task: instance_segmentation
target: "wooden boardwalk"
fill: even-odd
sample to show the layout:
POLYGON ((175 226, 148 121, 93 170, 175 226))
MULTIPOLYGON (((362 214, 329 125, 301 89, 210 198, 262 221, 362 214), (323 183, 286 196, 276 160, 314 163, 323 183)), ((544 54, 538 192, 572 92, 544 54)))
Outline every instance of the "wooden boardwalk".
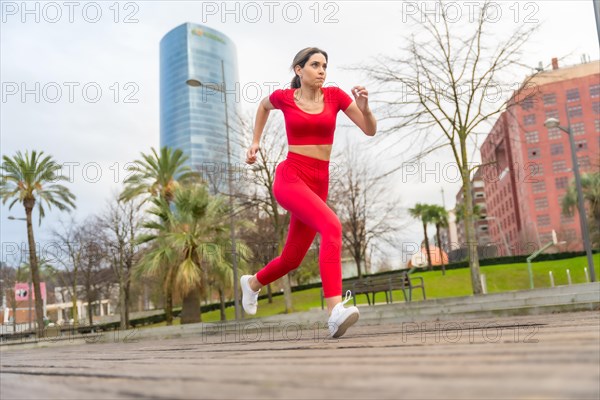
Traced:
POLYGON ((195 337, 127 342, 119 338, 109 343, 81 344, 54 346, 50 342, 43 348, 22 349, 17 346, 3 346, 0 367, 0 394, 1 399, 104 399, 136 398, 167 399, 175 398, 334 399, 599 399, 600 392, 600 314, 596 311, 520 317, 440 321, 368 326, 358 324, 339 340, 326 340, 326 330, 318 327, 301 329, 289 323, 282 330, 270 329, 250 331, 206 332, 195 337))

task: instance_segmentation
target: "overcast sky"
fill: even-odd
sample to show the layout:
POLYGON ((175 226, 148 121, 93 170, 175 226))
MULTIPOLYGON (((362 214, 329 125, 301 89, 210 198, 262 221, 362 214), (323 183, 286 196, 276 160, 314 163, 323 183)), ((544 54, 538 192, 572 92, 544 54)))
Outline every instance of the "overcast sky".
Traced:
MULTIPOLYGON (((126 164, 159 143, 159 41, 168 31, 184 22, 203 24, 225 33, 237 45, 240 87, 259 87, 266 91, 260 97, 268 95, 266 82, 290 82, 289 64, 298 50, 308 46, 319 46, 329 53, 328 82, 334 82, 349 93, 351 86, 365 83, 365 77, 344 68, 398 52, 411 28, 406 16, 415 5, 423 6, 426 2, 378 1, 326 2, 228 2, 225 10, 222 2, 163 1, 105 2, 75 2, 73 7, 60 2, 21 2, 1 1, 2 19, 0 37, 0 74, 2 85, 2 101, 0 105, 0 154, 13 156, 17 150, 38 149, 52 155, 59 163, 68 163, 63 171, 73 177, 69 187, 77 197, 76 219, 103 209, 112 192, 121 188, 126 164)), ((563 65, 580 63, 582 53, 598 60, 598 43, 592 0, 497 2, 494 30, 500 37, 512 31, 521 23, 540 24, 540 30, 527 46, 524 61, 534 67, 541 61, 548 66, 552 57, 564 58, 563 65)), ((432 176, 425 179, 414 178, 404 182, 399 174, 391 190, 401 196, 402 207, 409 207, 418 201, 442 204, 440 188, 444 188, 447 209, 453 207, 455 194, 460 187, 459 182, 445 182, 432 176)), ((15 205, 10 213, 5 205, 1 209, 2 260, 9 258, 15 244, 26 242, 25 222, 7 220, 7 216, 24 217, 22 206, 15 205)), ((334 150, 342 147, 348 139, 360 147, 369 140, 358 128, 336 130, 334 150)), ((374 159, 375 167, 386 168, 409 157, 411 149, 390 149, 374 159)), ((478 6, 472 2, 445 2, 456 14, 456 27, 469 25, 469 11, 478 6)), ((51 212, 36 233, 38 241, 44 245, 52 228, 56 227, 59 213, 51 212)), ((403 239, 421 241, 419 223, 401 234, 403 239)), ((241 105, 244 112, 255 114, 257 102, 242 97, 241 105)), ((447 153, 430 156, 426 163, 448 162, 447 153)), ((338 122, 350 123, 341 112, 338 122)))

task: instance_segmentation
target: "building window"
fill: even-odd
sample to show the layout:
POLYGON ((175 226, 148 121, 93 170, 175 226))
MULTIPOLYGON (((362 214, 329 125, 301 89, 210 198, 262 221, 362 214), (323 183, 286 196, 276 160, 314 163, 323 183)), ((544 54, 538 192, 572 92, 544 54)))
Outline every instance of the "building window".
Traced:
POLYGON ((571 106, 573 107, 568 107, 568 111, 569 117, 573 118, 582 116, 583 115, 581 106, 571 106))
POLYGON ((530 115, 526 115, 523 117, 523 121, 524 125, 534 125, 536 122, 536 118, 535 114, 528 114, 530 115))
POLYGON ((540 149, 538 148, 532 148, 534 149, 530 149, 528 153, 528 158, 531 159, 535 159, 540 158, 540 149))
POLYGON ((546 191, 545 182, 543 181, 540 181, 532 183, 532 191, 535 193, 539 193, 544 192, 546 191))
POLYGON ((573 229, 569 229, 564 231, 564 240, 570 241, 577 240, 577 235, 575 230, 573 229))
POLYGON ((525 134, 526 142, 529 143, 535 143, 539 142, 539 135, 537 131, 533 131, 531 132, 526 132, 525 134))
POLYGON ((556 104, 556 94, 552 93, 550 94, 544 94, 543 97, 543 101, 544 105, 552 105, 556 104))
POLYGON ((551 144, 550 149, 551 151, 551 155, 556 155, 563 154, 564 150, 563 144, 561 143, 554 143, 556 144, 551 144))
POLYGON ((549 242, 552 241, 552 234, 550 233, 540 233, 539 236, 540 242, 544 244, 549 242))
POLYGON ((593 102, 592 105, 592 109, 594 114, 600 114, 600 102, 593 102))
POLYGON ((558 119, 559 118, 559 114, 558 110, 554 109, 550 109, 552 110, 546 110, 545 115, 547 120, 549 118, 554 118, 558 119))
POLYGON ((540 197, 542 198, 537 198, 534 200, 535 206, 536 209, 539 210, 548 208, 548 199, 545 197, 540 197))
POLYGON ((583 169, 584 168, 589 168, 591 165, 589 156, 581 156, 583 157, 578 157, 578 166, 583 169))
POLYGON ((538 215, 537 218, 537 225, 540 226, 549 226, 550 224, 550 217, 548 214, 544 214, 542 215, 538 215))
POLYGON ((584 135, 585 133, 584 123, 582 122, 578 123, 572 124, 571 128, 574 135, 576 136, 580 135, 584 135))
POLYGON ((533 108, 534 106, 534 100, 533 96, 530 96, 526 98, 521 102, 521 108, 524 110, 529 110, 533 108))
POLYGON ((568 177, 557 177, 559 178, 555 178, 555 183, 556 189, 566 189, 568 185, 568 177))
POLYGON ((600 132, 600 120, 595 120, 595 130, 596 132, 600 132))
POLYGON ((574 215, 567 216, 561 212, 560 217, 560 223, 562 224, 566 224, 574 222, 574 215))
POLYGON ((566 160, 557 160, 552 162, 553 173, 567 172, 566 160))
POLYGON ((596 97, 600 97, 600 85, 598 84, 597 84, 589 87, 589 89, 590 97, 594 98, 596 97))
POLYGON ((558 127, 554 128, 552 128, 548 129, 548 135, 549 139, 557 139, 561 138, 562 133, 558 127))
POLYGON ((587 141, 585 140, 580 140, 575 142, 576 150, 576 152, 583 150, 587 150, 587 141))
POLYGON ((578 88, 573 88, 575 89, 571 89, 567 90, 567 102, 576 102, 580 100, 579 92, 578 88))

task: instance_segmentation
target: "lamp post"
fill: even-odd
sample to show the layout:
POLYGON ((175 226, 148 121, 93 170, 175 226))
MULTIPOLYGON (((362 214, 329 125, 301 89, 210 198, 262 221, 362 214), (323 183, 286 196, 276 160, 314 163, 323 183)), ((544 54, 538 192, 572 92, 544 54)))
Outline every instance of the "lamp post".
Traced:
MULTIPOLYGON (((233 284, 235 320, 240 319, 240 312, 238 290, 238 272, 236 248, 234 219, 233 208, 233 194, 232 185, 231 166, 230 143, 228 115, 227 93, 225 87, 224 61, 221 59, 221 72, 223 81, 222 88, 214 87, 217 85, 210 85, 211 88, 223 93, 224 98, 225 114, 226 139, 227 147, 228 179, 228 185, 230 212, 230 226, 232 250, 233 284)), ((195 77, 192 76, 190 79, 186 80, 186 84, 192 87, 208 87, 195 77)))
POLYGON ((592 282, 596 281, 594 265, 591 248, 585 210, 583 194, 578 164, 576 154, 575 144, 570 124, 568 109, 566 110, 567 120, 567 127, 560 126, 559 120, 555 118, 549 118, 544 122, 545 128, 557 128, 568 134, 569 139, 572 161, 576 184, 578 209, 581 229, 589 268, 590 268, 590 277, 592 282))

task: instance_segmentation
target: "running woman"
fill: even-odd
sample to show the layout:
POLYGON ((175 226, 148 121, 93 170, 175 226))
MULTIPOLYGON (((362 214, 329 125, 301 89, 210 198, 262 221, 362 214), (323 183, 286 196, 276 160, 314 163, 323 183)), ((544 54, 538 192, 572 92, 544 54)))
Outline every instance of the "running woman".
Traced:
POLYGON ((299 266, 306 254, 317 232, 322 236, 319 254, 319 266, 323 289, 329 315, 328 324, 330 335, 335 338, 342 336, 359 318, 359 310, 354 306, 345 308, 344 304, 350 300, 351 292, 346 292, 346 298, 342 302, 342 277, 341 264, 342 242, 342 228, 338 217, 326 204, 329 186, 329 162, 334 136, 337 114, 341 109, 367 136, 375 136, 377 124, 368 104, 368 92, 364 86, 354 86, 351 91, 355 100, 338 87, 324 87, 328 58, 327 52, 313 46, 302 50, 295 55, 291 68, 295 74, 289 89, 278 89, 260 102, 255 119, 253 141, 247 152, 246 164, 255 164, 262 133, 271 110, 278 109, 283 112, 288 143, 287 158, 276 167, 273 193, 278 203, 291 214, 290 224, 282 254, 271 261, 255 275, 244 275, 240 279, 243 296, 242 302, 245 312, 252 315, 256 313, 258 295, 262 287, 280 278, 299 266))

